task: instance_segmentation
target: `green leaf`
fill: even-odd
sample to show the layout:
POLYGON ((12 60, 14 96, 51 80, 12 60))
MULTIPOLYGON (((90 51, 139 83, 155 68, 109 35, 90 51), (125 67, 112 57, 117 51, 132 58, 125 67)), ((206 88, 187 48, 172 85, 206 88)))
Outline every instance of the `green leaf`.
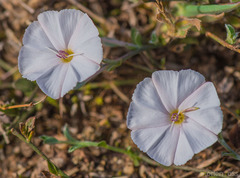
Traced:
POLYGON ((69 132, 69 130, 67 125, 66 123, 63 129, 63 133, 66 138, 70 141, 78 141, 72 137, 69 132))
POLYGON ((159 40, 158 36, 157 36, 155 31, 154 30, 151 34, 151 38, 149 42, 151 44, 156 44, 154 45, 159 44, 159 40))
POLYGON ((72 152, 76 150, 77 149, 87 147, 93 147, 91 146, 96 147, 101 146, 105 147, 107 145, 105 141, 103 141, 96 143, 98 142, 84 141, 76 141, 75 145, 69 148, 68 152, 72 152))
POLYGON ((68 149, 69 154, 70 153, 80 148, 86 147, 87 146, 79 145, 75 145, 71 147, 68 149))
POLYGON ((103 44, 110 47, 124 47, 128 49, 134 49, 138 47, 139 46, 137 46, 134 44, 118 40, 113 38, 103 37, 101 39, 103 44))
POLYGON ((125 149, 129 152, 130 152, 132 147, 130 146, 129 146, 125 149))
POLYGON ((107 145, 106 141, 100 141, 97 145, 97 146, 102 147, 106 147, 107 145))
POLYGON ((22 78, 20 79, 18 79, 15 83, 14 85, 16 89, 18 89, 24 92, 28 92, 33 91, 36 86, 36 84, 26 79, 22 78))
POLYGON ((229 24, 225 24, 226 32, 227 30, 227 35, 226 42, 228 42, 230 44, 235 44, 236 42, 237 36, 238 38, 238 33, 236 33, 234 27, 233 27, 229 24))
POLYGON ((57 101, 56 100, 49 97, 47 97, 46 100, 48 103, 57 108, 59 108, 59 105, 57 101))
POLYGON ((35 123, 36 117, 31 117, 28 119, 27 120, 25 123, 25 127, 27 128, 27 131, 28 133, 34 130, 35 126, 35 123))
POLYGON ((48 162, 48 166, 49 172, 50 172, 55 175, 58 175, 58 171, 55 165, 48 161, 46 162, 48 162))
POLYGON ((107 69, 107 71, 111 71, 120 66, 121 66, 122 62, 121 60, 117 60, 103 59, 103 62, 107 64, 108 64, 106 71, 107 69))
POLYGON ((132 157, 132 158, 134 165, 135 167, 136 165, 136 167, 140 165, 139 161, 136 157, 132 157))
POLYGON ((84 86, 87 82, 88 81, 84 81, 82 82, 78 82, 77 84, 74 88, 74 90, 76 90, 84 86))
POLYGON ((139 46, 142 46, 142 39, 141 35, 137 29, 136 28, 132 28, 131 31, 131 38, 133 43, 139 46))
POLYGON ((181 10, 180 15, 187 16, 187 17, 196 16, 200 14, 216 14, 224 12, 229 12, 236 9, 240 7, 240 3, 239 2, 237 3, 219 4, 207 5, 194 5, 184 4, 184 5, 181 10))
POLYGON ((236 156, 232 153, 226 152, 222 152, 222 156, 228 156, 233 157, 236 156))
POLYGON ((56 138, 48 136, 42 135, 44 136, 40 136, 40 138, 45 142, 43 143, 50 144, 55 144, 62 143, 56 139, 56 138))

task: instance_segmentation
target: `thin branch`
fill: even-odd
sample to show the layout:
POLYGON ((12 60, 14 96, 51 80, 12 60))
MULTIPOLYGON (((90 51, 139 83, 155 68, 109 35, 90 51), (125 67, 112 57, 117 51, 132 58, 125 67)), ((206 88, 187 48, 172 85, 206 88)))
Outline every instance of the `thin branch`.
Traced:
POLYGON ((200 172, 198 173, 204 172, 204 173, 216 176, 227 178, 229 176, 226 176, 221 173, 215 172, 216 171, 211 171, 207 169, 204 169, 194 168, 186 166, 174 166, 176 165, 169 166, 165 166, 155 161, 144 155, 140 154, 124 149, 108 145, 109 144, 98 144, 101 142, 83 141, 58 141, 57 145, 58 144, 69 144, 74 146, 75 145, 81 145, 81 148, 86 147, 99 147, 116 152, 124 154, 136 159, 141 160, 145 162, 150 165, 155 166, 159 166, 165 169, 177 169, 187 171, 200 172))
POLYGON ((211 38, 222 45, 223 46, 227 48, 236 52, 240 53, 240 49, 238 49, 232 45, 219 38, 219 37, 215 35, 210 32, 206 32, 205 36, 206 34, 206 36, 211 38))
POLYGON ((39 101, 35 103, 32 103, 32 102, 28 104, 15 105, 11 106, 1 107, 0 105, 0 109, 3 110, 13 109, 17 108, 30 107, 34 106, 44 101, 47 97, 47 95, 45 95, 44 98, 43 98, 39 101))
MULTIPOLYGON (((126 54, 114 60, 111 61, 118 62, 123 62, 136 55, 142 52, 142 51, 146 51, 146 50, 158 48, 160 46, 151 45, 148 45, 144 46, 140 47, 142 48, 138 48, 134 50, 130 51, 126 54)), ((99 70, 93 75, 84 81, 77 84, 75 88, 74 89, 76 90, 80 88, 88 82, 92 80, 101 73, 108 68, 111 64, 105 63, 107 64, 103 64, 99 70)))
POLYGON ((69 177, 55 165, 47 156, 43 153, 32 143, 27 141, 22 135, 12 128, 11 130, 12 134, 19 138, 20 140, 24 142, 30 147, 39 155, 45 160, 49 163, 56 167, 56 168, 58 172, 61 176, 62 177, 67 177, 65 178, 69 177))

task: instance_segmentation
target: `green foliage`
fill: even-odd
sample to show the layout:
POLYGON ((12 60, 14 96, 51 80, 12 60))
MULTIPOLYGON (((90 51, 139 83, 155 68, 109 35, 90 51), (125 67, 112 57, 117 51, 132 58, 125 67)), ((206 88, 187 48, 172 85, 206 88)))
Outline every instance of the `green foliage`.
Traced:
MULTIPOLYGON (((138 154, 134 153, 131 149, 131 147, 127 147, 126 149, 123 149, 116 147, 111 146, 106 143, 106 141, 95 142, 89 141, 79 141, 73 138, 69 132, 67 125, 65 125, 63 129, 63 133, 64 135, 67 139, 67 141, 60 141, 54 138, 55 137, 44 136, 46 135, 39 137, 45 142, 43 143, 52 144, 68 144, 72 146, 67 151, 70 152, 70 153, 78 149, 86 147, 100 147, 113 151, 125 154, 129 156, 133 161, 135 166, 139 166, 139 158, 138 154)), ((49 171, 51 168, 52 173, 55 174, 56 172, 56 170, 54 166, 50 164, 49 171)))
POLYGON ((49 161, 47 161, 48 165, 49 172, 57 176, 59 176, 63 178, 69 178, 69 176, 68 176, 57 167, 51 162, 49 161))
POLYGON ((55 144, 62 143, 56 139, 56 138, 48 136, 43 135, 39 137, 45 142, 43 143, 50 144, 55 144))
POLYGON ((70 141, 78 141, 72 137, 69 132, 69 130, 67 126, 67 125, 66 123, 63 129, 63 133, 66 138, 70 141))
POLYGON ((18 89, 22 91, 23 92, 29 92, 33 91, 36 86, 36 84, 26 79, 22 78, 21 78, 17 80, 14 85, 16 89, 18 89))
POLYGON ((112 47, 123 47, 129 49, 134 49, 138 48, 138 46, 132 43, 125 42, 118 40, 114 38, 102 37, 101 40, 102 38, 102 42, 105 46, 112 47))
POLYGON ((111 71, 115 69, 120 66, 121 66, 122 62, 121 60, 117 60, 103 59, 103 62, 107 64, 108 64, 107 67, 106 71, 107 69, 107 71, 111 71))
POLYGON ((237 31, 236 33, 234 27, 229 24, 225 24, 226 32, 227 30, 227 35, 226 42, 228 42, 228 43, 233 45, 234 44, 236 43, 236 39, 237 39, 239 33, 237 31))
POLYGON ((80 88, 86 84, 87 82, 88 81, 84 81, 82 82, 78 82, 75 88, 74 89, 76 90, 80 88))
POLYGON ((142 47, 142 39, 141 35, 137 29, 136 28, 132 28, 131 31, 131 36, 132 42, 140 47, 141 45, 142 47))
POLYGON ((154 30, 151 34, 150 40, 149 43, 152 44, 156 45, 160 43, 159 37, 157 35, 155 31, 154 30))
POLYGON ((58 171, 55 165, 53 164, 49 161, 47 161, 48 165, 49 172, 55 175, 58 175, 58 171))
POLYGON ((49 97, 47 97, 46 100, 48 103, 57 108, 59 108, 58 102, 55 100, 49 97))
POLYGON ((240 7, 240 3, 239 2, 237 3, 219 4, 205 5, 194 5, 187 3, 179 3, 178 6, 178 15, 180 15, 188 17, 196 16, 200 14, 218 14, 224 12, 229 12, 236 9, 240 7))
POLYGON ((21 133, 27 140, 29 142, 30 142, 32 137, 34 133, 35 123, 36 118, 35 117, 31 117, 24 123, 20 123, 19 125, 21 133))

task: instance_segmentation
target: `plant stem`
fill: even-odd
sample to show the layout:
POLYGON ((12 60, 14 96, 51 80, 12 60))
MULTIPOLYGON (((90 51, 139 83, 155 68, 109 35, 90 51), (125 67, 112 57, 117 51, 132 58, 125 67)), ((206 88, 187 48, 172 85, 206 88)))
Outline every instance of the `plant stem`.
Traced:
POLYGON ((223 46, 227 48, 236 52, 240 53, 240 49, 235 48, 235 47, 221 39, 217 36, 215 35, 210 32, 206 32, 205 36, 206 34, 206 36, 211 38, 219 43, 223 46))
POLYGON ((141 154, 140 155, 134 152, 124 149, 108 145, 109 144, 99 144, 100 142, 82 141, 59 141, 58 143, 74 145, 84 145, 80 148, 85 147, 99 147, 116 152, 124 154, 136 159, 141 160, 153 166, 160 166, 165 169, 177 169, 181 170, 197 172, 201 173, 202 172, 207 173, 211 175, 222 177, 229 177, 227 176, 226 176, 221 173, 215 172, 216 171, 211 171, 206 169, 202 169, 194 168, 186 166, 174 166, 176 165, 169 166, 165 166, 159 163, 158 163, 146 156, 141 154))
POLYGON ((234 158, 235 159, 240 161, 240 155, 239 155, 233 150, 232 149, 226 142, 223 137, 222 134, 221 132, 218 136, 218 141, 229 153, 222 154, 225 156, 230 156, 234 158))
POLYGON ((17 108, 30 107, 34 106, 42 102, 46 99, 47 95, 45 95, 44 98, 43 98, 39 101, 35 103, 32 103, 32 102, 28 104, 23 104, 17 105, 3 107, 1 105, 0 108, 2 110, 14 109, 17 108))
POLYGON ((24 142, 29 146, 39 155, 45 160, 49 163, 53 165, 57 170, 60 176, 66 178, 70 177, 68 176, 55 165, 47 156, 43 153, 32 143, 27 141, 22 135, 12 128, 11 130, 12 134, 19 138, 20 140, 24 142))
MULTIPOLYGON (((146 50, 158 48, 160 46, 150 45, 147 45, 143 46, 132 51, 131 51, 124 55, 112 61, 119 62, 123 62, 132 57, 140 53, 141 52, 146 50)), ((88 82, 92 80, 98 75, 108 68, 108 66, 111 64, 103 64, 101 68, 93 75, 84 81, 77 84, 75 88, 74 89, 76 90, 80 88, 88 82)))

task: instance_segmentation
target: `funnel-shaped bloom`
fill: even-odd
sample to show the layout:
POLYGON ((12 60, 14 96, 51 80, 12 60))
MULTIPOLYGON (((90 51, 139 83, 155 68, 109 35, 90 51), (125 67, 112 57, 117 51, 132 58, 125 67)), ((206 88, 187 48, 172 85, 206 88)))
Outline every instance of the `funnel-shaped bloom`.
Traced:
POLYGON ((172 164, 179 165, 185 164, 194 154, 199 152, 208 147, 217 141, 217 136, 222 128, 222 120, 223 118, 219 100, 214 85, 210 82, 205 82, 205 78, 197 72, 190 70, 181 70, 180 72, 172 71, 158 71, 153 73, 151 78, 147 78, 138 84, 133 96, 127 116, 127 127, 132 130, 131 135, 134 142, 140 149, 148 154, 151 158, 164 165, 169 166, 172 164))
POLYGON ((23 77, 33 81, 36 81, 42 91, 52 98, 57 99, 61 97, 76 86, 77 82, 83 81, 91 76, 99 69, 103 54, 101 41, 98 35, 99 34, 97 29, 90 18, 85 14, 78 10, 63 10, 59 12, 55 11, 49 11, 41 13, 38 17, 38 21, 33 22, 26 30, 23 39, 23 46, 20 51, 18 62, 19 70, 23 77))

